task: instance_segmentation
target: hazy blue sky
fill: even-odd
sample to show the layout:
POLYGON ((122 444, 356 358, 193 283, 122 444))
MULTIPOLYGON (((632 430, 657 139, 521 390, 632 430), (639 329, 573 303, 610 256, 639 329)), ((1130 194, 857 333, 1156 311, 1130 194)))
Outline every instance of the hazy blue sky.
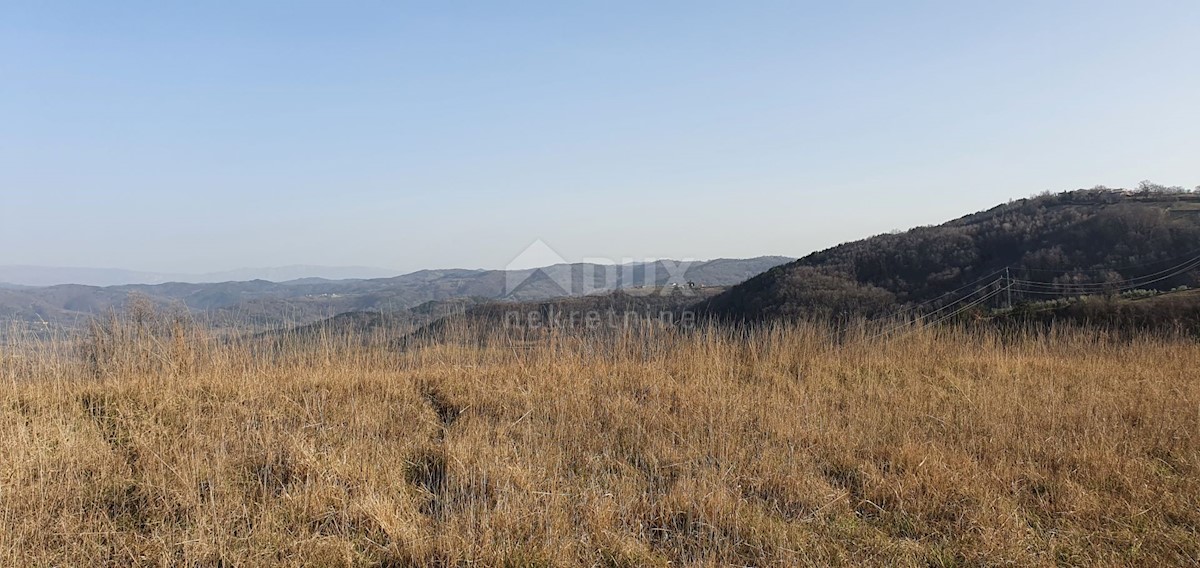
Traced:
POLYGON ((1192 187, 1200 182, 1200 2, 621 2, 121 2, 0 2, 0 264, 111 266, 160 271, 202 271, 290 264, 371 265, 400 269, 502 266, 536 238, 568 257, 739 257, 774 254, 799 256, 841 241, 950 218, 1047 189, 1133 185, 1143 179, 1192 187))

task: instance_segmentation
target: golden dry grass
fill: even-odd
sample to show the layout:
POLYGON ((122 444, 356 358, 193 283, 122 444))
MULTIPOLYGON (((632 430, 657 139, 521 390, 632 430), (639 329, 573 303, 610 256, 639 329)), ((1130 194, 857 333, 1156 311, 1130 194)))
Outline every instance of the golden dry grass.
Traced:
POLYGON ((181 323, 150 322, 139 316, 77 344, 66 340, 0 346, 0 566, 186 565, 191 566, 436 566, 1193 565, 1200 561, 1200 344, 1177 337, 1115 342, 1083 330, 1015 337, 958 329, 927 330, 889 341, 860 338, 831 345, 820 326, 800 325, 750 332, 649 330, 553 336, 536 343, 441 341, 402 350, 353 338, 323 337, 270 351, 250 342, 221 342, 181 323))

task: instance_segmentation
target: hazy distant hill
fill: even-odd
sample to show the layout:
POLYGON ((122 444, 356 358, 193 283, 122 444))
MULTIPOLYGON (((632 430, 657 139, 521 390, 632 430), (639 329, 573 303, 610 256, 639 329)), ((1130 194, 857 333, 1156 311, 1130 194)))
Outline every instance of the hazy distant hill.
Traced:
POLYGON ((0 288, 0 319, 69 325, 91 315, 122 306, 134 292, 164 307, 177 305, 217 324, 265 328, 305 324, 344 313, 360 311, 397 312, 428 302, 468 298, 516 300, 539 300, 621 288, 663 285, 671 281, 692 282, 702 286, 728 286, 791 259, 780 257, 762 257, 751 259, 723 259, 685 264, 669 261, 618 266, 572 264, 517 271, 453 269, 425 270, 391 278, 351 280, 306 279, 281 282, 258 280, 211 283, 185 283, 143 284, 101 287, 74 284, 32 288, 0 288))
POLYGON ((0 282, 14 285, 39 287, 70 284, 94 286, 114 286, 136 284, 157 284, 169 282, 207 283, 253 280, 267 280, 277 282, 313 278, 332 280, 382 278, 395 276, 397 272, 392 270, 368 267, 339 267, 303 265, 263 268, 246 268, 227 271, 195 274, 183 273, 163 273, 103 268, 57 267, 10 265, 0 267, 0 282))
POLYGON ((937 226, 916 228, 902 233, 881 235, 833 247, 763 273, 710 300, 703 308, 707 314, 726 319, 751 321, 783 317, 802 317, 817 314, 881 314, 901 306, 921 303, 930 309, 956 301, 1006 277, 1012 277, 1015 302, 1141 288, 1160 290, 1197 285, 1200 263, 1200 193, 1155 190, 1132 191, 1093 189, 1019 200, 937 226))

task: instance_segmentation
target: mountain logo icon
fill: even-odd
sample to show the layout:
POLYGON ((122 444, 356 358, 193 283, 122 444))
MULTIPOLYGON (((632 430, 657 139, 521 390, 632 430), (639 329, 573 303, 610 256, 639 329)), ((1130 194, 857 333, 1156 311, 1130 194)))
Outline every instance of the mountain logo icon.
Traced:
POLYGON ((531 243, 518 255, 505 265, 505 278, 504 297, 514 297, 525 287, 533 282, 548 279, 558 288, 557 292, 563 295, 573 294, 573 272, 565 258, 539 238, 531 243))

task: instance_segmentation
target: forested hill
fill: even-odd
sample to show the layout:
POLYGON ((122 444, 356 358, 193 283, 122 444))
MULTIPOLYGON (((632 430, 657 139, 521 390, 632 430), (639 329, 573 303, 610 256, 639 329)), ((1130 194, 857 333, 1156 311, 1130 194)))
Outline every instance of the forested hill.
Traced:
POLYGON ((942 224, 868 238, 821 251, 768 271, 708 301, 701 309, 720 319, 752 320, 819 315, 880 315, 907 305, 938 306, 959 301, 991 284, 998 287, 1011 281, 1017 301, 1135 289, 1165 290, 1198 284, 1200 262, 1200 193, 1150 186, 1133 191, 1099 188, 1022 199, 942 224))

